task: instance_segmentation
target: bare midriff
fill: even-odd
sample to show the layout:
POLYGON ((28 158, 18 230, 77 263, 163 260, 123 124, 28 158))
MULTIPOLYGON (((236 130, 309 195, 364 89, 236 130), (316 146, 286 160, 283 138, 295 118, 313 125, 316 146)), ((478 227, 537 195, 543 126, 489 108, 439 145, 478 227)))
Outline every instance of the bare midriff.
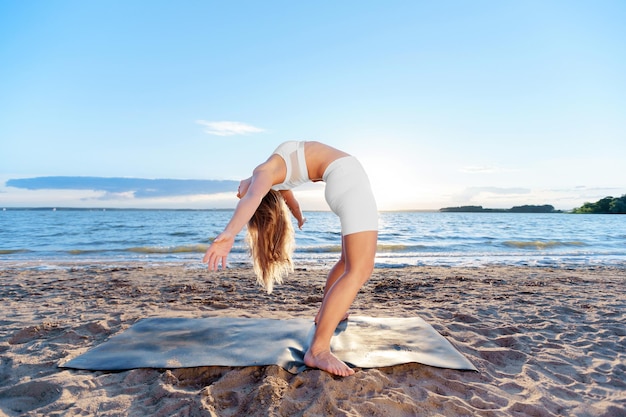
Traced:
POLYGON ((350 154, 316 141, 307 141, 304 146, 305 152, 305 157, 307 165, 309 179, 314 182, 322 181, 323 175, 327 167, 336 160, 343 157, 350 156, 350 154))

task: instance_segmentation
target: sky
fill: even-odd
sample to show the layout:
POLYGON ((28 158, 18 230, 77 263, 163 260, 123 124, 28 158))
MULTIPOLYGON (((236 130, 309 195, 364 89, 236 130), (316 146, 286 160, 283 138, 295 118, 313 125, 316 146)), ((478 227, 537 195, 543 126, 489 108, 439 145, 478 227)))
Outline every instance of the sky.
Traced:
MULTIPOLYGON (((624 161, 626 145, 626 2, 618 0, 579 1, 575 0, 293 1, 33 0, 0 0, 0 207, 33 207, 234 208, 237 185, 284 140, 318 140, 357 156, 367 170, 380 210, 428 210, 465 205, 502 208, 528 204, 549 204, 564 211, 604 197, 626 195, 624 161)), ((326 209, 322 184, 313 184, 294 190, 304 210, 326 209)))

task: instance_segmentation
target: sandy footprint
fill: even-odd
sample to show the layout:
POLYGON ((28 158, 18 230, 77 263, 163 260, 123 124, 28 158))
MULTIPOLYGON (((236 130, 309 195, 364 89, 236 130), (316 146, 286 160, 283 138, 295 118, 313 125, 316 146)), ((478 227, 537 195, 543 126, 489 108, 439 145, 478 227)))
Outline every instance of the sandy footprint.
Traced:
POLYGON ((39 381, 32 381, 26 383, 20 384, 0 392, 0 409, 9 415, 20 415, 24 413, 32 411, 50 404, 56 401, 61 397, 62 391, 61 386, 49 382, 39 381))

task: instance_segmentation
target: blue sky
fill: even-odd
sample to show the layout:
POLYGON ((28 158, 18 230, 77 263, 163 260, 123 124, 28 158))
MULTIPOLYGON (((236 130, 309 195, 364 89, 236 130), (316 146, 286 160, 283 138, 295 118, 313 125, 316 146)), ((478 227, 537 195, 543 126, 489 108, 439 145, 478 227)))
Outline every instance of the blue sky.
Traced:
MULTIPOLYGON (((234 206, 236 189, 225 193, 207 185, 206 192, 144 194, 131 187, 110 190, 95 188, 45 185, 45 177, 78 177, 150 180, 241 180, 283 140, 320 140, 358 156, 367 169, 381 209, 433 209, 464 204, 498 208, 524 204, 551 204, 565 210, 610 195, 626 194, 623 156, 626 152, 626 5, 623 1, 254 1, 0 1, 0 206, 153 207, 209 208, 234 206), (39 188, 13 186, 35 177, 39 188)), ((321 185, 304 187, 296 193, 305 209, 325 208, 321 185)))

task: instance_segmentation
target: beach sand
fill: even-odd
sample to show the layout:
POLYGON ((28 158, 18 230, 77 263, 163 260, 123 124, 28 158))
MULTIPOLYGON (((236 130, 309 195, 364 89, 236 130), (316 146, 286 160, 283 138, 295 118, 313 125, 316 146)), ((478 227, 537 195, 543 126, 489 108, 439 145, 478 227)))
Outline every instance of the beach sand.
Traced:
POLYGON ((120 372, 96 372, 61 369, 57 365, 81 354, 146 317, 216 317, 312 318, 320 304, 325 271, 314 267, 300 268, 270 296, 257 286, 250 268, 235 268, 212 274, 196 265, 79 264, 40 268, 34 263, 29 267, 0 264, 0 296, 2 311, 0 334, 0 416, 448 416, 626 416, 626 270, 610 268, 477 267, 421 267, 377 269, 352 306, 351 314, 378 317, 422 317, 478 367, 478 372, 448 370, 412 363, 379 369, 358 369, 354 376, 339 379, 319 370, 307 370, 295 376, 276 366, 250 367, 208 367, 168 370, 142 369, 120 372))

